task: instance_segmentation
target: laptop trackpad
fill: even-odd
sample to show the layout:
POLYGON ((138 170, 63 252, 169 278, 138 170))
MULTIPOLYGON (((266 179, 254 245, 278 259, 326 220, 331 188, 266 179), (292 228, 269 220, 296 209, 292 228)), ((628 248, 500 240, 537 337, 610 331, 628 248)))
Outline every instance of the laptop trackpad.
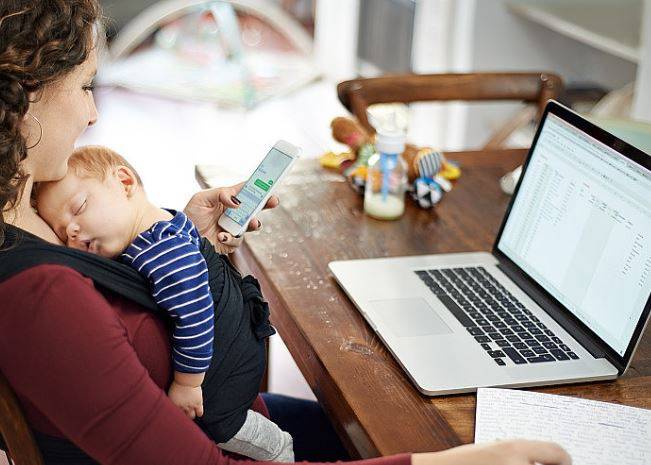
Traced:
POLYGON ((373 317, 372 319, 388 329, 397 336, 404 337, 422 336, 451 333, 452 331, 446 324, 437 314, 435 310, 423 298, 413 298, 411 299, 393 299, 370 301, 369 304, 372 308, 373 317))

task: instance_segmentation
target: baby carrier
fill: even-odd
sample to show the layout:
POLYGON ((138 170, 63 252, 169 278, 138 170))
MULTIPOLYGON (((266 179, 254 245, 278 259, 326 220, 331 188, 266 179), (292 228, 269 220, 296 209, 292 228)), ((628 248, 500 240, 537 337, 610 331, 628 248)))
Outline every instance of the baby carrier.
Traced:
MULTIPOLYGON (((208 266, 210 288, 213 296, 215 313, 213 358, 202 385, 204 405, 204 415, 195 421, 215 443, 225 442, 234 436, 244 423, 248 410, 257 396, 266 364, 265 339, 276 332, 270 324, 268 304, 264 301, 258 281, 251 276, 242 277, 226 256, 216 252, 210 242, 204 238, 201 242, 201 252, 208 266)), ((26 269, 43 264, 57 264, 67 266, 92 279, 96 287, 119 294, 154 312, 171 324, 168 314, 159 308, 151 296, 149 284, 141 275, 127 265, 95 255, 62 246, 50 244, 35 236, 11 226, 7 226, 5 242, 0 251, 0 282, 26 269)), ((36 440, 48 441, 42 435, 36 434, 36 440)))

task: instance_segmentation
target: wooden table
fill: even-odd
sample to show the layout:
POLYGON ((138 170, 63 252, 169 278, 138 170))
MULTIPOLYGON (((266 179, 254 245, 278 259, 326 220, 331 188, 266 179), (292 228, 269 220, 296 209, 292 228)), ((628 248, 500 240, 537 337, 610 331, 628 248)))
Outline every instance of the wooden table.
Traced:
MULTIPOLYGON (((362 199, 336 174, 321 169, 316 160, 301 160, 279 190, 282 205, 272 212, 265 212, 260 216, 265 228, 249 235, 239 254, 252 273, 260 280, 272 310, 272 319, 300 369, 317 397, 324 406, 351 453, 363 458, 405 452, 434 451, 474 440, 475 394, 428 398, 418 392, 329 273, 326 266, 331 260, 466 251, 490 250, 509 199, 498 187, 498 178, 522 162, 525 152, 521 150, 453 154, 452 158, 461 162, 463 174, 457 185, 433 211, 421 210, 409 201, 405 216, 397 222, 382 222, 366 217, 362 209, 362 199)), ((648 330, 631 368, 619 381, 540 389, 535 390, 651 408, 651 338, 648 330)))

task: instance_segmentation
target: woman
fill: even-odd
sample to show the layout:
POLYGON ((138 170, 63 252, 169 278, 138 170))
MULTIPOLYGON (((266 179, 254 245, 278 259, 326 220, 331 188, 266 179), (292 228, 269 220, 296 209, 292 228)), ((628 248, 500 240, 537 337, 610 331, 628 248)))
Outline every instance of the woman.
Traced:
MULTIPOLYGON (((76 464, 86 463, 153 464, 220 464, 245 461, 227 457, 164 395, 170 381, 169 338, 163 323, 132 301, 94 287, 92 282, 73 269, 61 265, 41 264, 13 274, 0 283, 0 369, 16 392, 36 436, 47 463, 76 464)), ((98 119, 92 93, 92 80, 96 70, 95 27, 99 14, 97 0, 3 0, 0 4, 0 224, 0 240, 4 247, 20 247, 21 237, 52 244, 60 244, 58 237, 29 205, 33 183, 63 178, 76 138, 98 119)), ((571 460, 563 450, 552 444, 527 441, 512 441, 493 445, 460 447, 440 453, 401 455, 352 463, 360 465, 482 465, 569 464, 571 460)), ((279 404, 277 397, 266 397, 268 410, 261 403, 258 408, 295 436, 296 458, 307 460, 334 460, 345 455, 315 406, 289 400, 279 404)), ((240 244, 217 227, 216 221, 225 207, 237 207, 230 197, 238 192, 238 186, 196 193, 185 210, 206 238, 228 251, 240 244)), ((272 199, 268 207, 276 206, 278 199, 272 199)))

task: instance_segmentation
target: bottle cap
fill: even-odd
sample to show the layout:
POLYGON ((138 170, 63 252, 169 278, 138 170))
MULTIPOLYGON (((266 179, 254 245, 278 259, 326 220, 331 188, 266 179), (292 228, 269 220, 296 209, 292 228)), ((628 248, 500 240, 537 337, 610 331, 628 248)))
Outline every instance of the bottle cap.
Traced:
POLYGON ((375 143, 376 149, 379 153, 390 154, 403 154, 405 147, 405 141, 406 137, 404 133, 398 132, 391 133, 387 132, 378 132, 376 136, 376 141, 375 143))

